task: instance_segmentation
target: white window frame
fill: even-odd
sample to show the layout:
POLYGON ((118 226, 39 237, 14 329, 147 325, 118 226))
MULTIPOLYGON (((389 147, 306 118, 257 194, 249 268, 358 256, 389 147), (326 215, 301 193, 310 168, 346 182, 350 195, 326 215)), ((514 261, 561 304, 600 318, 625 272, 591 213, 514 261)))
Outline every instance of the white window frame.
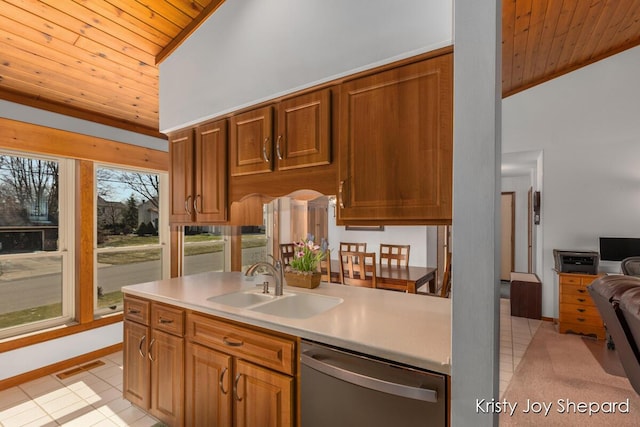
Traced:
POLYGON ((0 255, 2 261, 10 260, 42 258, 60 256, 61 260, 62 298, 61 297, 62 309, 61 316, 16 326, 0 329, 0 338, 13 337, 30 333, 34 333, 75 322, 75 271, 74 267, 75 251, 75 220, 75 161, 71 159, 10 150, 0 150, 0 154, 5 155, 47 161, 53 161, 58 163, 58 210, 59 214, 58 227, 58 249, 54 251, 44 251, 28 253, 0 255))
POLYGON ((94 235, 93 240, 94 257, 93 262, 94 271, 93 296, 93 308, 94 318, 98 318, 121 313, 123 309, 123 305, 118 305, 115 310, 98 308, 98 254, 113 252, 121 252, 128 251, 135 252, 144 249, 161 249, 161 279, 170 278, 170 246, 169 241, 170 237, 169 214, 169 177, 167 172, 150 169, 137 168, 115 164, 99 163, 95 162, 93 171, 94 181, 93 195, 94 203, 93 211, 94 215, 93 231, 94 235), (125 247, 116 247, 98 248, 97 241, 97 203, 98 199, 97 182, 97 169, 104 168, 115 169, 128 172, 157 174, 159 177, 159 194, 158 243, 150 245, 125 247))

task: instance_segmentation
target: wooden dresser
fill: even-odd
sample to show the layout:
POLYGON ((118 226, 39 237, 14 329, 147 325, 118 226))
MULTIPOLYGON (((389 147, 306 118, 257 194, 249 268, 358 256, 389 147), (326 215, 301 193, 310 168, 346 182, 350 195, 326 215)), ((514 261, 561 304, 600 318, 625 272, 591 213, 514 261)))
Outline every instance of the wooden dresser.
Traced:
POLYGON ((605 330, 603 322, 597 309, 586 288, 592 282, 601 275, 596 275, 572 273, 558 273, 559 281, 559 333, 573 333, 596 337, 599 339, 605 339, 605 330))

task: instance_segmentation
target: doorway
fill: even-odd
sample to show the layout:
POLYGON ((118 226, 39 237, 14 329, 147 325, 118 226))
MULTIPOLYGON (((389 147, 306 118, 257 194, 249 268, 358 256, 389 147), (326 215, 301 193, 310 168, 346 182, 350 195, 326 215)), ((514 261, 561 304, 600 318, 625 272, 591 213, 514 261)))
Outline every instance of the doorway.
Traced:
POLYGON ((514 269, 515 252, 514 248, 515 244, 515 219, 515 192, 503 192, 501 195, 501 260, 500 279, 503 281, 510 281, 510 274, 514 269))

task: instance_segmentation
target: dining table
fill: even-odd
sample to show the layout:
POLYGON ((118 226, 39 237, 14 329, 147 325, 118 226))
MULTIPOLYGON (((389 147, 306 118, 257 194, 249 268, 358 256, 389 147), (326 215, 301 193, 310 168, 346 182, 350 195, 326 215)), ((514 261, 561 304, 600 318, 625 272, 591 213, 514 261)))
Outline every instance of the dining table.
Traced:
MULTIPOLYGON (((436 290, 436 273, 437 269, 433 267, 409 266, 391 266, 383 264, 376 264, 376 274, 377 288, 401 291, 415 294, 420 287, 427 285, 429 293, 435 294, 436 290)), ((340 261, 332 258, 331 263, 331 272, 332 282, 341 283, 340 274, 340 261)))

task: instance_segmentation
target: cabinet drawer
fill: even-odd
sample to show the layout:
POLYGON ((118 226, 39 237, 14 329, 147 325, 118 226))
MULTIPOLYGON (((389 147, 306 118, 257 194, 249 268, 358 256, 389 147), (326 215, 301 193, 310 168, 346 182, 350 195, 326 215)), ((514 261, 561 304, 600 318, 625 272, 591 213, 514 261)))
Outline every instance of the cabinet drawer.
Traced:
POLYGON ((560 301, 561 305, 568 304, 576 304, 586 306, 595 306, 591 297, 588 293, 562 293, 560 296, 560 301))
POLYGON ((124 301, 124 315, 125 319, 140 323, 145 325, 149 325, 150 302, 146 300, 125 296, 124 301))
POLYGON ((583 298, 590 303, 592 303, 592 299, 591 299, 587 289, 583 286, 579 285, 575 286, 576 285, 561 285, 561 291, 560 295, 561 299, 563 302, 565 297, 570 297, 583 298))
POLYGON ((586 314, 582 313, 572 312, 562 312, 561 310, 559 320, 561 324, 568 323, 583 325, 597 326, 602 327, 603 323, 600 317, 586 314))
POLYGON ((184 311, 180 309, 158 304, 154 304, 152 309, 151 326, 155 329, 164 331, 174 335, 180 336, 184 336, 184 311))
POLYGON ((600 319, 599 313, 596 307, 592 305, 584 304, 562 304, 560 308, 560 312, 561 314, 565 313, 571 315, 575 314, 584 316, 593 317, 600 319))
POLYGON ((290 375, 295 373, 295 353, 296 345, 295 340, 284 338, 255 330, 242 327, 219 320, 192 313, 187 313, 187 328, 186 335, 190 340, 220 351, 290 375))

